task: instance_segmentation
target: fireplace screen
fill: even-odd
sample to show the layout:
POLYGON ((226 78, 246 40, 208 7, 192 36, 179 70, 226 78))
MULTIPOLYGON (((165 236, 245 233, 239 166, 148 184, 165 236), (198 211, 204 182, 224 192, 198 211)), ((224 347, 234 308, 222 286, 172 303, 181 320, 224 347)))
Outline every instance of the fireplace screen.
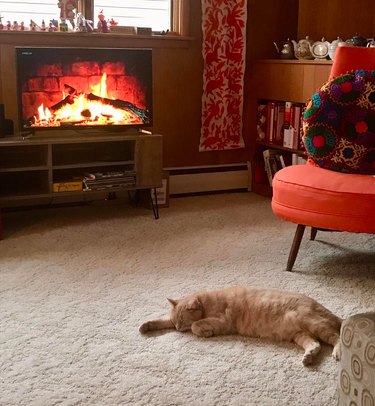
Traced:
POLYGON ((152 126, 152 54, 150 49, 48 48, 17 48, 16 52, 19 113, 22 130, 32 130, 49 128, 62 128, 80 126, 92 127, 97 126, 152 126))

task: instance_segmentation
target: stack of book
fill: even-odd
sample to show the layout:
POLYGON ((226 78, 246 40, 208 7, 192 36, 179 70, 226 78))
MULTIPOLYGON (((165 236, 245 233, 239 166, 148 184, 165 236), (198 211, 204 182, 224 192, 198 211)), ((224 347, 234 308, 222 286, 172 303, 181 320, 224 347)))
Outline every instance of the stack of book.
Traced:
POLYGON ((279 145, 291 149, 300 149, 300 134, 303 105, 299 103, 294 103, 290 102, 269 100, 270 101, 260 100, 258 103, 257 136, 257 140, 272 144, 279 145))
POLYGON ((97 191, 111 189, 122 189, 131 187, 136 185, 136 175, 135 171, 127 170, 125 171, 111 171, 105 172, 85 173, 83 180, 83 190, 88 191, 97 191))
POLYGON ((270 186, 272 186, 273 178, 276 172, 281 169, 285 167, 285 164, 283 156, 280 151, 272 149, 267 149, 263 151, 264 164, 268 179, 270 186))

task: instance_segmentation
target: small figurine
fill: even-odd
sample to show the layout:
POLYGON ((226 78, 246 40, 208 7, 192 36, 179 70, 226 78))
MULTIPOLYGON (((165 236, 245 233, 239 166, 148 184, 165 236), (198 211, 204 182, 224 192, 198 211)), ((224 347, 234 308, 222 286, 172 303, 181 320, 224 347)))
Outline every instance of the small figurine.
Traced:
POLYGON ((98 20, 97 28, 98 32, 107 33, 109 32, 107 21, 106 22, 105 17, 103 13, 103 10, 101 10, 98 16, 99 22, 98 20))
POLYGON ((63 19, 61 19, 61 21, 59 25, 59 31, 62 32, 68 32, 68 26, 65 20, 63 19))
POLYGON ((0 30, 3 30, 4 28, 4 24, 3 26, 2 19, 3 18, 0 14, 0 30))
POLYGON ((11 22, 9 21, 7 21, 6 28, 6 30, 11 30, 11 22))
POLYGON ((55 25, 51 22, 50 21, 48 31, 51 32, 55 32, 56 30, 56 29, 55 25))
POLYGON ((45 32, 46 30, 46 25, 44 20, 43 18, 41 25, 41 31, 45 32))
POLYGON ((87 32, 87 27, 85 18, 81 12, 77 13, 75 23, 75 27, 74 31, 79 32, 87 32))
POLYGON ((30 28, 30 31, 37 31, 37 24, 34 22, 36 21, 30 20, 30 26, 29 24, 30 28))
POLYGON ((78 6, 78 0, 59 0, 58 2, 58 6, 60 9, 60 18, 65 24, 66 20, 69 20, 72 24, 74 28, 75 9, 76 10, 78 6))
POLYGON ((117 26, 118 24, 117 20, 116 22, 112 17, 109 22, 110 26, 117 26))
POLYGON ((24 22, 23 20, 20 24, 20 29, 21 31, 25 31, 25 27, 24 22))

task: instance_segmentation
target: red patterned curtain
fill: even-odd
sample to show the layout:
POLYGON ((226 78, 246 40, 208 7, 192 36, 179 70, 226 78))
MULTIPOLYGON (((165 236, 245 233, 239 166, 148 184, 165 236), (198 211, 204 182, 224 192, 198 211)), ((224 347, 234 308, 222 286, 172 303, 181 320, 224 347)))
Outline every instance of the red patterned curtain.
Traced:
POLYGON ((236 149, 244 147, 242 132, 243 93, 245 64, 246 34, 247 0, 202 0, 203 57, 204 61, 203 91, 202 104, 202 124, 199 151, 236 149))

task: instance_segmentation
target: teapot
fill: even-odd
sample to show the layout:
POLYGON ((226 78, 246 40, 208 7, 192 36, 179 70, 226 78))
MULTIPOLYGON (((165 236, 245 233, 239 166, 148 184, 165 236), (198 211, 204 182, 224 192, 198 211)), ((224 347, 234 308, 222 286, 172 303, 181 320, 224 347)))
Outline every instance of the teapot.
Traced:
POLYGON ((329 47, 328 54, 330 59, 333 61, 336 50, 337 47, 341 45, 340 44, 344 43, 345 44, 342 38, 338 36, 336 40, 335 40, 330 43, 328 49, 329 47))
POLYGON ((288 38, 282 45, 281 50, 279 47, 276 42, 273 42, 274 45, 278 54, 279 54, 280 58, 285 59, 294 59, 294 46, 293 42, 295 42, 293 39, 292 41, 288 38))
POLYGON ((357 33, 353 36, 353 37, 346 40, 346 41, 349 45, 356 46, 366 47, 367 43, 367 39, 361 36, 357 33))
POLYGON ((324 39, 324 37, 320 40, 322 41, 317 41, 310 45, 310 51, 313 56, 318 60, 325 59, 329 54, 329 49, 330 43, 324 39))
POLYGON ((314 41, 307 36, 303 39, 299 40, 299 42, 293 41, 295 57, 298 59, 309 60, 314 59, 314 57, 311 52, 311 48, 314 43, 314 41))

